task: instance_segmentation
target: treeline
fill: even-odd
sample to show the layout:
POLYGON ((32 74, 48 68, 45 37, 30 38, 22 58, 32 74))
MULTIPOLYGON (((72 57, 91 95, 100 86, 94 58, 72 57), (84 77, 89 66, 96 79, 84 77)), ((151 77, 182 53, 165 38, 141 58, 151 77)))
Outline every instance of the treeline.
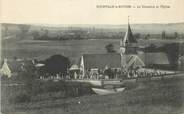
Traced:
POLYGON ((36 40, 73 40, 90 39, 121 39, 122 37, 125 33, 119 32, 113 32, 101 31, 95 30, 97 31, 80 30, 70 30, 56 31, 43 30, 39 31, 36 31, 32 32, 33 39, 36 40))
MULTIPOLYGON (((50 31, 46 29, 38 31, 36 31, 32 32, 33 39, 36 40, 74 40, 91 39, 122 39, 124 37, 125 33, 126 32, 110 32, 103 30, 90 31, 86 30, 58 30, 60 31, 52 30, 50 31)), ((145 34, 139 33, 135 33, 134 36, 137 39, 143 39, 147 40, 152 39, 184 39, 184 34, 180 34, 177 32, 172 33, 174 34, 166 34, 166 33, 164 30, 162 33, 158 34, 153 34, 149 33, 145 34)))

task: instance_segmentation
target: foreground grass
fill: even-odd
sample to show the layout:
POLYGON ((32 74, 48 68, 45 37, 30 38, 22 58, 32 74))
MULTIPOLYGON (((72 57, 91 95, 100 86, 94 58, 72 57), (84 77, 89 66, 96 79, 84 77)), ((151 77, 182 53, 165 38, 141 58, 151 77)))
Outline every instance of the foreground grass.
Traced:
POLYGON ((184 110, 184 83, 184 79, 180 77, 181 78, 176 78, 156 81, 146 82, 138 82, 133 84, 132 88, 129 89, 121 93, 109 95, 102 96, 94 95, 96 94, 72 98, 53 99, 41 100, 43 101, 25 103, 13 104, 3 105, 3 113, 6 114, 63 114, 67 113, 76 114, 113 114, 111 113, 118 114, 181 114, 184 110))

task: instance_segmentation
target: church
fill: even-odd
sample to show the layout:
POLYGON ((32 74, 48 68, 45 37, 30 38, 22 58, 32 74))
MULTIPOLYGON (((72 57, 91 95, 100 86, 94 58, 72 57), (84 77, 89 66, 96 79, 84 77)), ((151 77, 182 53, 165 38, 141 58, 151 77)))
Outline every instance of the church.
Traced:
POLYGON ((169 61, 167 56, 165 53, 161 52, 156 52, 152 53, 140 51, 139 48, 137 39, 134 36, 129 22, 128 20, 128 24, 126 33, 124 37, 120 41, 120 48, 119 53, 115 53, 97 54, 83 54, 80 60, 80 68, 82 72, 82 78, 83 78, 87 75, 91 74, 98 75, 100 71, 104 71, 104 70, 109 68, 116 71, 136 69, 145 67, 156 66, 159 68, 158 66, 165 66, 169 65, 169 61))

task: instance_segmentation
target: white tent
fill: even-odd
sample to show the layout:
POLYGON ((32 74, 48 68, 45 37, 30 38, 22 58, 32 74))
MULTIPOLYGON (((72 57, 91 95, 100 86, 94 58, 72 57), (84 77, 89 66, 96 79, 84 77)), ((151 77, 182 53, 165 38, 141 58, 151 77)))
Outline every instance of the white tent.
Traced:
POLYGON ((39 63, 34 66, 36 67, 40 67, 45 66, 45 64, 39 63))
POLYGON ((7 76, 9 79, 11 76, 11 71, 7 63, 7 59, 5 59, 1 69, 0 70, 0 74, 3 75, 7 76))
POLYGON ((69 70, 71 71, 72 70, 80 70, 80 68, 76 65, 75 64, 71 66, 69 70))

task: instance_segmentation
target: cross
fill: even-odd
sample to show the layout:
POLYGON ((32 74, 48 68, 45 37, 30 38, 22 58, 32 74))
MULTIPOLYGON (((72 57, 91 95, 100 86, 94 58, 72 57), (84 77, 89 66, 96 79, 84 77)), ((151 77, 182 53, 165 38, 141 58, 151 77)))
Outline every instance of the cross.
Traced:
POLYGON ((129 24, 129 20, 130 16, 128 16, 128 22, 129 24))

